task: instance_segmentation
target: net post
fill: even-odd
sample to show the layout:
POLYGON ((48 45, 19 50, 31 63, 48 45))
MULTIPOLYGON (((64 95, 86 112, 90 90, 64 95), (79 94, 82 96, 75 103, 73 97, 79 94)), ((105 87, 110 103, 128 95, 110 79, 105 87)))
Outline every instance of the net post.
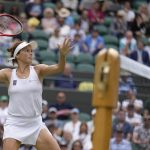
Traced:
POLYGON ((111 135, 112 123, 112 112, 113 108, 117 107, 118 93, 118 86, 120 70, 120 61, 118 51, 110 48, 109 50, 104 49, 99 52, 96 57, 96 62, 94 80, 94 87, 92 100, 92 104, 96 109, 96 114, 94 120, 94 124, 93 143, 93 150, 109 150, 109 144, 111 135))

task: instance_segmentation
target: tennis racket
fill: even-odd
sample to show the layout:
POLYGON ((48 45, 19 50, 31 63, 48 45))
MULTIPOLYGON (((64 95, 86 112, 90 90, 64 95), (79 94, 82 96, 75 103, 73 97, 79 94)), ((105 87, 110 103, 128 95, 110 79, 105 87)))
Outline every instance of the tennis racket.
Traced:
POLYGON ((23 31, 23 27, 21 22, 16 18, 13 16, 9 14, 0 14, 0 36, 15 36, 19 34, 23 31))

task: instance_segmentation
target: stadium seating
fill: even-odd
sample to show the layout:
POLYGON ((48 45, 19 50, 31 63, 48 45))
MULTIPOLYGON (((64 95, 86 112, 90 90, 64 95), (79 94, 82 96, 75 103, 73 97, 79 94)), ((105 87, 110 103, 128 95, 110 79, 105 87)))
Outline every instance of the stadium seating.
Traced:
POLYGON ((38 39, 47 40, 48 42, 49 37, 45 32, 39 29, 36 29, 36 30, 31 33, 31 34, 34 39, 38 39))
POLYGON ((79 117, 79 118, 82 122, 86 121, 86 122, 91 120, 91 116, 89 114, 82 112, 80 112, 79 117))
POLYGON ((55 4, 50 2, 44 2, 43 4, 45 8, 50 8, 55 9, 55 4))
POLYGON ((50 61, 57 62, 57 58, 56 54, 52 51, 41 51, 39 52, 40 58, 40 59, 42 62, 45 61, 50 61))
POLYGON ((43 50, 47 50, 48 48, 48 41, 40 39, 36 39, 36 41, 38 45, 38 47, 40 51, 43 50))
POLYGON ((76 55, 75 62, 79 64, 85 63, 83 64, 94 64, 94 59, 92 55, 88 53, 80 53, 77 57, 76 55))
POLYGON ((70 63, 75 63, 75 56, 71 54, 68 54, 66 58, 66 61, 70 63))
POLYGON ((94 28, 95 29, 99 31, 100 35, 105 35, 109 33, 109 32, 108 28, 104 25, 95 25, 94 28))
POLYGON ((117 37, 112 35, 106 35, 103 37, 106 45, 109 44, 111 44, 117 46, 119 45, 119 41, 117 37))
POLYGON ((90 64, 77 64, 76 69, 76 71, 81 72, 89 72, 93 73, 94 71, 94 66, 90 64))
POLYGON ((106 27, 110 27, 111 23, 112 23, 113 19, 112 17, 108 17, 106 16, 104 20, 104 24, 106 27))
POLYGON ((58 62, 49 60, 45 60, 41 62, 44 64, 51 65, 57 64, 56 63, 58 62))

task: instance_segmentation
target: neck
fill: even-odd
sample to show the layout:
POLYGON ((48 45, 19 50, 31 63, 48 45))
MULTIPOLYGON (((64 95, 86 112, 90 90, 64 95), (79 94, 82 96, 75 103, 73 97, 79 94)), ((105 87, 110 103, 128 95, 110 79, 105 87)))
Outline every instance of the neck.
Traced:
POLYGON ((18 71, 23 74, 23 72, 24 74, 26 70, 29 70, 29 65, 23 64, 22 65, 18 65, 17 71, 18 71))

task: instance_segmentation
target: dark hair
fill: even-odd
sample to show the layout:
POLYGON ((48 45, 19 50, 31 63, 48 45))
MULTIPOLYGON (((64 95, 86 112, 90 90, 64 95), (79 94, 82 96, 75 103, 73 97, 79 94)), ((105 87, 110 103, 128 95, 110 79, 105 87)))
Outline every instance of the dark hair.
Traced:
POLYGON ((80 145, 81 150, 83 147, 82 142, 79 140, 75 140, 72 145, 72 149, 70 150, 74 150, 74 145, 77 143, 81 144, 80 145))
MULTIPOLYGON (((7 49, 7 50, 10 54, 11 57, 13 57, 14 53, 15 50, 18 45, 22 43, 22 41, 17 41, 12 45, 13 46, 7 49)), ((13 61, 12 59, 13 66, 16 62, 17 64, 17 60, 15 59, 13 61)))
POLYGON ((82 122, 80 126, 80 131, 79 132, 81 135, 81 126, 84 126, 85 125, 87 129, 86 134, 88 134, 88 126, 86 122, 82 122))

